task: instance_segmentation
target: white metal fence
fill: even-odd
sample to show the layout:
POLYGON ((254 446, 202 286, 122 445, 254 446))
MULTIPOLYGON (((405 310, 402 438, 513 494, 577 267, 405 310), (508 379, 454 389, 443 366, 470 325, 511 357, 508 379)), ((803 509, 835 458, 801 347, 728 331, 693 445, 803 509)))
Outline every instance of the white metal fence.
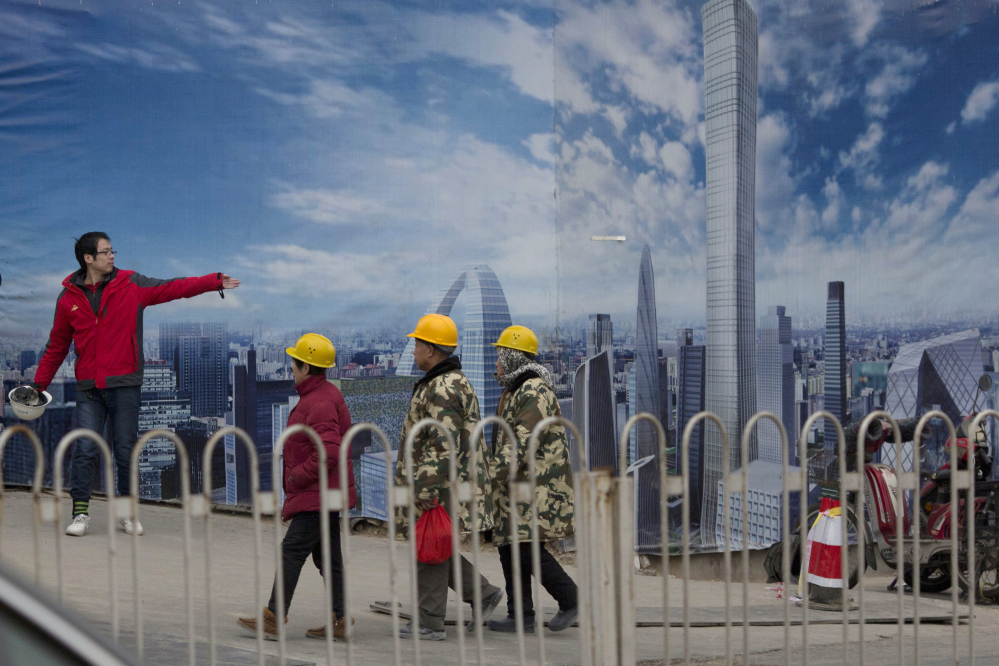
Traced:
MULTIPOLYGON (((950 445, 949 505, 944 512, 949 523, 949 538, 928 538, 921 516, 919 450, 923 427, 934 417, 945 422, 951 441, 958 440, 954 424, 939 410, 925 414, 915 429, 915 470, 895 472, 889 506, 874 486, 880 469, 863 462, 865 437, 876 419, 889 424, 898 461, 902 444, 898 423, 882 410, 864 418, 857 438, 856 469, 848 468, 848 444, 841 425, 829 412, 814 413, 802 427, 803 438, 819 418, 831 420, 837 433, 839 499, 842 503, 840 572, 844 582, 856 578, 857 619, 851 615, 848 584, 841 589, 844 664, 850 622, 857 620, 860 664, 866 663, 864 577, 870 545, 895 568, 898 578, 898 663, 920 663, 920 574, 926 562, 949 564, 953 621, 952 663, 975 663, 975 602, 981 591, 979 566, 999 572, 996 492, 977 498, 974 462, 960 469, 958 447, 950 445), (914 586, 913 660, 906 655, 904 589, 907 566, 914 586), (967 643, 958 634, 962 588, 966 589, 967 643), (907 495, 914 495, 910 530, 905 530, 907 495), (894 534, 880 528, 887 519, 894 519, 894 534)), ((730 471, 730 438, 718 416, 704 411, 687 423, 681 438, 680 476, 667 474, 667 436, 662 424, 648 413, 629 419, 619 444, 619 471, 627 469, 628 434, 639 421, 651 422, 658 436, 662 557, 663 658, 667 662, 678 631, 682 635, 684 663, 691 663, 691 501, 689 470, 691 432, 703 420, 713 421, 721 433, 722 455, 725 662, 730 665, 735 654, 750 655, 749 586, 750 540, 745 532, 750 490, 747 464, 730 471), (682 498, 681 544, 682 627, 671 627, 667 499, 682 498), (730 496, 741 497, 741 555, 742 621, 732 618, 733 571, 730 496), (731 632, 741 624, 741 641, 736 643, 731 632)), ((584 467, 573 474, 579 595, 580 662, 585 665, 635 665, 634 479, 584 467)), ((61 541, 64 455, 75 440, 89 437, 102 452, 106 488, 114 488, 113 459, 107 443, 94 431, 74 430, 61 439, 54 453, 54 496, 42 494, 43 450, 38 437, 27 427, 18 424, 0 433, 0 457, 14 435, 26 436, 35 451, 36 465, 32 487, 35 578, 40 582, 42 554, 38 533, 43 523, 54 524, 58 597, 62 599, 65 585, 61 541)), ((350 443, 366 429, 389 451, 392 443, 375 424, 357 424, 348 431, 340 449, 338 489, 328 489, 326 451, 314 430, 300 424, 284 430, 272 450, 273 479, 282 479, 280 456, 289 437, 304 433, 316 447, 319 461, 321 515, 339 511, 346 618, 351 618, 350 529, 347 465, 350 443)), ((535 466, 540 435, 555 423, 567 428, 578 443, 583 440, 570 421, 555 416, 542 421, 531 434, 527 461, 516 460, 516 447, 511 447, 509 490, 511 515, 516 516, 516 504, 530 504, 531 556, 535 581, 538 663, 546 664, 541 565, 535 466)), ((252 482, 251 503, 257 563, 263 554, 263 515, 274 515, 278 648, 281 664, 286 662, 279 487, 264 493, 259 490, 259 463, 252 439, 239 428, 227 427, 214 434, 205 447, 203 479, 211 479, 212 451, 230 433, 243 443, 249 458, 252 482)), ((205 520, 205 597, 209 662, 216 664, 216 639, 212 603, 211 483, 198 496, 191 496, 189 475, 182 473, 183 561, 189 665, 195 663, 196 647, 190 518, 205 520)), ((413 441, 425 429, 438 429, 450 445, 451 515, 457 515, 458 502, 470 503, 471 562, 478 571, 480 543, 476 502, 479 461, 475 445, 491 424, 513 439, 509 424, 495 416, 482 420, 473 431, 469 481, 459 483, 455 445, 444 425, 428 418, 415 425, 403 445, 403 465, 413 479, 413 441)), ((131 453, 130 495, 108 501, 109 590, 113 638, 119 639, 118 583, 115 566, 117 517, 139 521, 139 454, 154 437, 173 441, 182 470, 189 467, 185 444, 172 432, 158 430, 144 434, 131 453)), ((388 579, 395 665, 410 651, 415 664, 422 663, 419 639, 405 651, 399 637, 399 559, 396 552, 395 510, 402 507, 414 516, 416 497, 411 483, 397 485, 393 467, 386 464, 388 579)), ((809 472, 805 447, 799 444, 800 474, 792 476, 785 456, 782 480, 782 579, 787 586, 792 579, 790 493, 799 493, 798 547, 802 564, 807 562, 809 472)), ((518 662, 527 664, 517 520, 510 520, 518 662)), ((346 622, 347 641, 334 646, 330 595, 325 593, 327 662, 355 663, 352 623, 346 622)), ((132 535, 135 641, 141 657, 143 646, 140 539, 132 535)), ((787 433, 776 415, 759 412, 749 421, 740 439, 741 461, 748 461, 751 433, 764 419, 775 423, 787 452, 787 433)), ((258 611, 256 639, 260 665, 265 663, 262 611, 268 583, 255 566, 254 587, 258 611)), ((413 606, 410 616, 415 635, 419 629, 416 541, 409 538, 409 576, 413 606)), ((810 585, 804 584, 801 627, 802 663, 809 662, 810 585)), ((790 593, 783 594, 784 663, 791 663, 792 630, 790 593)), ((332 584, 329 521, 321 520, 323 573, 328 590, 332 584)), ((462 599, 459 521, 453 520, 454 578, 458 600, 462 599)), ((485 663, 482 622, 475 622, 475 663, 485 663)), ((987 418, 999 418, 999 412, 988 410, 977 415, 968 431, 974 434, 987 418)), ((465 631, 457 631, 460 664, 467 663, 465 631)), ((474 618, 481 616, 481 590, 473 591, 474 618)), ((458 627, 464 626, 463 605, 458 604, 458 627)), ((0 484, 0 520, 4 499, 0 484)))

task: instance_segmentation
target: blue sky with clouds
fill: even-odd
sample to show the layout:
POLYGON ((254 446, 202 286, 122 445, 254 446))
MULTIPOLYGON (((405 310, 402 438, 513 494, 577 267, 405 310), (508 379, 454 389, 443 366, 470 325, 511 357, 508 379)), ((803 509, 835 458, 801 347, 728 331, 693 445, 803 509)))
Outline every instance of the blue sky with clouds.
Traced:
MULTIPOLYGON (((161 278, 226 270, 245 282, 230 299, 207 296, 150 310, 149 321, 195 318, 298 327, 403 327, 468 263, 489 263, 503 284, 514 317, 548 325, 600 310, 633 321, 642 244, 652 247, 660 321, 704 321, 704 150, 700 2, 337 2, 334 6, 212 3, 21 3, 0 0, 0 332, 46 329, 60 280, 73 269, 72 237, 95 228, 111 234, 120 266, 161 278), (593 234, 626 234, 625 244, 590 243, 593 234)), ((848 315, 897 316, 997 310, 995 253, 999 204, 999 29, 995 1, 937 2, 918 10, 897 1, 796 2, 755 0, 760 26, 760 96, 757 138, 757 308, 784 303, 795 318, 822 317, 826 280, 847 281, 848 315)))

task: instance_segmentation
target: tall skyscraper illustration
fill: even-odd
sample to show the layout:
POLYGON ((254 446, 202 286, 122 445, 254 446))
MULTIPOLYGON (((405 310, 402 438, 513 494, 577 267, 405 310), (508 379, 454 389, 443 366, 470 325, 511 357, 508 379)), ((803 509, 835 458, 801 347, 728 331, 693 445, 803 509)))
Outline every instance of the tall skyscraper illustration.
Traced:
MULTIPOLYGON (((834 415, 842 424, 846 415, 846 351, 844 282, 829 282, 826 318, 826 328, 824 362, 824 409, 834 415)), ((836 450, 838 439, 836 428, 831 421, 826 420, 824 424, 825 446, 826 450, 836 450)))
POLYGON ((614 371, 613 326, 610 314, 589 314, 586 345, 586 358, 592 358, 606 350, 607 352, 606 358, 608 366, 609 375, 613 384, 614 371))
POLYGON ((175 359, 180 337, 201 335, 202 328, 200 323, 186 322, 161 323, 159 327, 159 359, 165 361, 175 372, 179 371, 176 366, 175 359))
MULTIPOLYGON (((693 329, 678 329, 677 336, 677 368, 678 372, 677 391, 676 442, 675 464, 670 469, 673 474, 681 474, 683 470, 682 438, 684 430, 693 416, 705 409, 705 345, 693 345, 693 329)), ((705 421, 700 421, 691 434, 689 449, 689 478, 691 498, 700 498, 704 490, 704 455, 705 441, 704 437, 705 421)), ((701 501, 698 499, 690 503, 690 517, 692 525, 701 525, 701 501)))
POLYGON ((190 392, 192 415, 200 417, 219 417, 224 415, 227 403, 230 366, 228 360, 228 325, 224 323, 199 323, 184 322, 161 324, 159 333, 160 357, 176 373, 178 390, 190 392))
MULTIPOLYGON (((501 331, 512 324, 506 299, 499 281, 490 267, 486 265, 476 265, 462 272, 448 289, 444 290, 436 304, 432 303, 426 312, 448 316, 462 290, 467 290, 469 298, 463 327, 460 332, 461 356, 463 371, 477 394, 480 404, 480 411, 483 416, 496 414, 502 389, 493 377, 497 356, 496 349, 490 344, 497 340, 501 331)), ((413 357, 415 341, 410 338, 401 357, 397 375, 421 375, 413 357)))
MULTIPOLYGON (((178 390, 176 375, 165 361, 145 361, 139 420, 139 434, 156 429, 164 429, 176 432, 177 427, 191 418, 190 394, 178 390)), ((163 492, 165 470, 177 464, 177 457, 174 444, 166 438, 154 438, 148 442, 139 455, 140 496, 149 499, 168 499, 175 495, 163 492)))
MULTIPOLYGON (((758 19, 746 0, 712 0, 702 7, 705 80, 707 301, 706 322, 706 409, 718 415, 729 435, 731 469, 738 469, 742 463, 738 443, 743 427, 756 410, 755 221, 755 159, 756 147, 758 19)), ((714 522, 717 511, 717 485, 723 470, 721 431, 710 421, 706 426, 702 520, 702 538, 705 545, 714 545, 714 522)))
MULTIPOLYGON (((635 369, 636 396, 633 408, 635 414, 646 412, 658 418, 662 417, 659 390, 658 339, 654 276, 649 245, 644 246, 639 270, 635 369)), ((637 458, 653 455, 658 456, 658 443, 655 429, 652 424, 645 421, 638 423, 634 431, 636 442, 635 450, 637 458)))
MULTIPOLYGON (((273 404, 288 404, 290 398, 298 396, 292 380, 276 380, 260 381, 257 377, 256 349, 251 348, 247 352, 245 365, 239 364, 234 367, 233 411, 226 414, 226 425, 234 425, 246 431, 254 441, 258 455, 260 491, 272 490, 272 458, 274 442, 273 435, 273 404)), ((226 467, 227 503, 249 503, 251 492, 251 473, 249 459, 242 444, 227 436, 226 443, 226 467)))
POLYGON ((605 350, 592 357, 587 358, 577 369, 575 373, 571 419, 583 438, 583 443, 572 441, 571 461, 574 469, 581 469, 588 460, 590 468, 605 467, 616 469, 619 461, 618 450, 618 440, 615 429, 611 378, 607 372, 606 357, 610 350, 605 350))
POLYGON ((787 433, 788 438, 786 451, 782 446, 782 441, 776 424, 769 420, 760 421, 757 432, 758 460, 781 464, 785 454, 790 465, 796 464, 796 420, 794 412, 795 398, 791 318, 785 315, 785 306, 770 306, 766 315, 760 317, 760 335, 757 358, 757 401, 759 410, 772 412, 780 419, 787 433))

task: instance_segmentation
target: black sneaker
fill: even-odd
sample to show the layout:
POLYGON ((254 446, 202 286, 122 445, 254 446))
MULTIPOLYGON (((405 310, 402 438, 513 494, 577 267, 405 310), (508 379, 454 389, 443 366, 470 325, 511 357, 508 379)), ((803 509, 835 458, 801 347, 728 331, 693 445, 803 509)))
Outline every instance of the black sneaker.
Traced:
MULTIPOLYGON (((504 597, 504 593, 502 589, 497 589, 495 592, 482 600, 482 616, 478 623, 487 622, 504 597)), ((466 624, 467 633, 474 633, 476 624, 476 621, 473 619, 466 624)))
POLYGON ((548 623, 549 629, 553 632, 559 632, 569 627, 576 621, 578 614, 578 607, 574 607, 566 610, 560 610, 548 623))
MULTIPOLYGON (((490 630, 506 633, 516 633, 516 620, 512 617, 508 617, 501 620, 488 620, 487 625, 490 630)), ((535 617, 524 617, 524 633, 534 633, 535 629, 535 617)))

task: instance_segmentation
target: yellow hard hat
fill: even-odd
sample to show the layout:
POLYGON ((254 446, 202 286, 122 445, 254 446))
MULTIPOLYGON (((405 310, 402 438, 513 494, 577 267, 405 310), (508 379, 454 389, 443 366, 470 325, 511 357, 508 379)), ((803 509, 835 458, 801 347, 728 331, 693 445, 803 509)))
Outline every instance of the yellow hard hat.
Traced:
POLYGON ((430 314, 422 316, 416 326, 414 331, 406 336, 434 344, 449 347, 456 347, 458 343, 458 333, 457 326, 451 318, 438 314, 430 314))
POLYGON ((286 348, 287 354, 300 361, 316 367, 328 368, 334 366, 336 352, 332 342, 327 338, 321 335, 313 333, 307 333, 299 338, 294 347, 286 348))
POLYGON ((494 346, 503 347, 517 350, 532 354, 537 354, 539 346, 539 342, 537 336, 529 328, 518 325, 512 325, 504 330, 500 335, 498 341, 491 344, 494 346))

